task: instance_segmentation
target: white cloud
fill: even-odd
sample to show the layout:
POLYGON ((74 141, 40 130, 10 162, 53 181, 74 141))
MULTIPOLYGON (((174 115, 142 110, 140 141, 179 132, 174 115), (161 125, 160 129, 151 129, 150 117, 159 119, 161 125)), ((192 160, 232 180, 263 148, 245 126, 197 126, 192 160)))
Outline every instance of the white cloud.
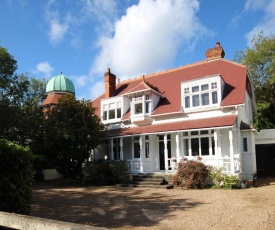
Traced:
POLYGON ((77 84, 76 87, 82 87, 87 85, 88 83, 86 82, 90 80, 89 79, 88 76, 84 75, 77 76, 73 75, 74 76, 70 76, 70 78, 74 79, 75 83, 77 84))
POLYGON ((265 36, 267 36, 274 35, 275 31, 275 0, 254 0, 256 1, 251 0, 247 0, 245 5, 245 9, 248 10, 252 9, 253 10, 261 10, 264 12, 264 16, 261 22, 260 22, 249 32, 245 35, 245 36, 247 40, 247 44, 250 46, 252 40, 254 36, 259 34, 262 30, 265 36))
POLYGON ((250 10, 250 9, 254 10, 258 10, 264 7, 265 6, 267 1, 270 1, 268 0, 246 0, 245 6, 245 10, 250 10))
POLYGON ((89 93, 91 94, 87 97, 90 98, 92 99, 90 100, 93 100, 99 96, 103 94, 104 90, 104 82, 102 81, 98 81, 94 83, 92 87, 89 88, 89 93))
POLYGON ((68 24, 62 24, 57 21, 58 20, 53 19, 50 23, 50 28, 49 35, 51 43, 55 45, 61 41, 62 41, 68 29, 68 24))
POLYGON ((180 46, 185 45, 185 50, 192 48, 201 37, 207 33, 207 29, 201 24, 195 14, 199 9, 199 4, 197 0, 189 0, 185 1, 179 0, 141 0, 138 5, 134 5, 127 9, 127 13, 121 19, 116 22, 113 37, 103 36, 99 39, 98 44, 101 50, 95 61, 91 67, 91 74, 97 73, 103 74, 107 67, 110 67, 112 71, 120 77, 124 78, 151 72, 167 66, 173 61, 180 46))
POLYGON ((79 48, 83 45, 81 34, 84 33, 81 28, 85 23, 89 23, 89 25, 91 32, 96 31, 100 34, 111 34, 113 31, 113 23, 116 17, 117 13, 117 8, 115 0, 93 0, 71 1, 65 1, 61 3, 58 1, 52 0, 48 0, 45 9, 45 20, 49 30, 47 31, 51 44, 56 45, 61 42, 62 42, 66 35, 71 40, 70 44, 75 48, 79 48))
POLYGON ((46 75, 47 77, 51 75, 51 73, 53 70, 53 69, 50 64, 46 61, 45 62, 41 62, 36 65, 36 70, 40 73, 42 73, 46 75))

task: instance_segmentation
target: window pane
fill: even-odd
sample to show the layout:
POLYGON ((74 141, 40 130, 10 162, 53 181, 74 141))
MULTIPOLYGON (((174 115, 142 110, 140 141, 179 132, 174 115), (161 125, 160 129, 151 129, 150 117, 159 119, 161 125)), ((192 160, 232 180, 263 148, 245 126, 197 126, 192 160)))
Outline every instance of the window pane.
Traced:
POLYGON ((191 135, 198 135, 199 134, 198 131, 191 131, 191 135))
POLYGON ((209 93, 205 93, 201 94, 201 97, 202 105, 209 105, 209 93))
POLYGON ((218 103, 217 92, 217 91, 213 92, 212 93, 212 104, 217 104, 218 103))
POLYGON ((197 138, 192 138, 191 141, 191 146, 192 156, 198 156, 199 154, 199 139, 197 138))
POLYGON ((189 140, 187 139, 182 140, 184 141, 184 145, 183 143, 184 147, 184 156, 189 156, 189 140))
POLYGON ((189 94, 189 88, 184 88, 184 94, 189 94))
POLYGON ((142 112, 142 103, 138 103, 140 104, 135 104, 135 114, 141 114, 142 112))
POLYGON ((208 84, 203 84, 205 85, 201 85, 201 91, 204 91, 209 89, 209 88, 208 84))
POLYGON ((147 134, 145 137, 145 140, 149 140, 149 136, 147 134))
POLYGON ((114 160, 120 160, 120 146, 119 145, 115 145, 113 148, 114 158, 114 160))
POLYGON ((192 103, 193 107, 199 106, 199 95, 193 95, 192 98, 192 103))
POLYGON ((201 140, 201 155, 209 155, 209 138, 207 137, 199 139, 201 140))
POLYGON ((116 106, 116 104, 114 103, 110 103, 109 106, 109 108, 115 108, 116 106))
POLYGON ((167 143, 167 146, 168 158, 171 158, 171 143, 169 140, 167 143))
POLYGON ((247 138, 245 138, 247 137, 243 138, 243 152, 247 152, 248 150, 247 138))
POLYGON ((216 89, 217 87, 217 82, 213 82, 215 83, 211 83, 211 89, 216 89))
POLYGON ((134 143, 134 158, 140 158, 140 147, 139 143, 134 143))
POLYGON ((121 118, 121 108, 120 108, 118 109, 117 110, 117 118, 121 118))
POLYGON ((203 130, 199 132, 201 133, 199 134, 208 134, 208 130, 203 130))
POLYGON ((149 142, 145 142, 145 157, 148 158, 150 157, 149 148, 149 142))
POLYGON ((215 144, 214 137, 211 138, 212 144, 212 155, 215 155, 215 144))
POLYGON ((107 111, 104 111, 103 114, 103 120, 107 120, 107 111))
POLYGON ((199 86, 195 86, 193 87, 192 88, 192 92, 199 92, 199 86))
POLYGON ((188 96, 186 97, 185 98, 185 108, 190 108, 190 97, 188 96))
POLYGON ((164 140, 164 135, 158 135, 159 139, 160 140, 164 140))
POLYGON ((114 119, 115 117, 115 110, 109 110, 109 119, 114 119))
POLYGON ((150 103, 151 102, 146 102, 145 106, 146 110, 146 113, 149 113, 150 103))

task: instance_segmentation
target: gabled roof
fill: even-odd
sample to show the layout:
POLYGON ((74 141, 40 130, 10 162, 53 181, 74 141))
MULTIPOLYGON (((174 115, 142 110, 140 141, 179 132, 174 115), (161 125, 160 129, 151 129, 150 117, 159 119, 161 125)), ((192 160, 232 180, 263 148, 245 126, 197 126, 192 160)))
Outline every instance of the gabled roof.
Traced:
MULTIPOLYGON (((145 81, 156 87, 162 94, 164 98, 161 98, 158 105, 152 115, 156 115, 172 113, 181 111, 181 82, 193 80, 207 76, 220 74, 225 82, 225 86, 223 98, 220 106, 231 106, 245 103, 245 93, 247 73, 247 67, 243 65, 223 59, 219 59, 211 61, 204 61, 169 70, 134 79, 123 81, 117 84, 116 89, 116 96, 121 96, 130 92, 133 92, 144 89, 143 81, 145 81)), ((104 98, 104 94, 93 101, 93 106, 100 108, 100 100, 104 98)), ((100 114, 100 109, 95 113, 100 114)))
POLYGON ((133 127, 128 128, 124 129, 119 129, 109 130, 108 134, 110 137, 115 136, 126 136, 143 134, 147 134, 164 132, 179 131, 195 129, 203 129, 221 127, 232 127, 236 121, 237 115, 227 115, 229 116, 224 116, 204 119, 200 119, 192 120, 177 122, 172 122, 161 124, 157 124, 145 126, 133 127))

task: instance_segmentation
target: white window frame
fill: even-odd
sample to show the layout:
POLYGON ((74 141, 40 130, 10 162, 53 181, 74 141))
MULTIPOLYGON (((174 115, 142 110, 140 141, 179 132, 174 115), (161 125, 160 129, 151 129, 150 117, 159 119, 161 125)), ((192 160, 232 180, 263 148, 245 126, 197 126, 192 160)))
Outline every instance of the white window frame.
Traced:
POLYGON ((151 95, 149 94, 143 94, 141 95, 137 95, 132 98, 131 115, 132 116, 143 116, 151 114, 152 110, 152 102, 151 95), (136 111, 137 107, 135 106, 141 106, 141 111, 139 112, 136 111))
POLYGON ((110 121, 114 121, 122 118, 122 101, 111 101, 109 102, 104 102, 102 105, 102 121, 105 122, 110 121), (114 117, 112 118, 110 118, 110 112, 113 111, 114 111, 114 117))
POLYGON ((215 156, 215 147, 212 146, 213 141, 214 137, 214 133, 213 130, 199 130, 195 131, 187 131, 183 133, 182 140, 183 148, 185 151, 185 156, 188 157, 198 157, 196 156, 204 157, 215 156), (209 154, 203 155, 202 154, 202 138, 208 138, 208 150, 209 154), (192 155, 192 139, 198 139, 199 148, 198 151, 197 155, 192 155), (195 133, 192 132, 197 132, 197 134, 195 133), (186 146, 185 146, 186 144, 188 145, 186 146), (189 148, 187 149, 186 147, 187 147, 189 148))

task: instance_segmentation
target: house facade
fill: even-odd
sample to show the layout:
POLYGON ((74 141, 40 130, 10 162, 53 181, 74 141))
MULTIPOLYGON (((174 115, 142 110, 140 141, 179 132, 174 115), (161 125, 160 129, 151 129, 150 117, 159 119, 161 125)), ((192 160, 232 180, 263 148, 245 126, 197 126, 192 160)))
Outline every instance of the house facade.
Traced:
POLYGON ((255 101, 252 81, 246 66, 224 59, 225 52, 218 42, 215 47, 206 51, 206 60, 166 71, 151 74, 120 82, 116 81, 116 76, 108 69, 104 76, 105 80, 105 93, 93 101, 93 106, 97 108, 96 112, 101 118, 102 122, 108 126, 108 141, 97 148, 92 156, 96 159, 106 157, 113 160, 127 160, 130 173, 170 173, 174 171, 177 163, 183 160, 196 160, 200 158, 205 164, 223 168, 225 173, 243 176, 247 179, 252 179, 256 171, 255 136, 257 132, 253 128, 253 122, 252 118, 255 111, 255 101))

